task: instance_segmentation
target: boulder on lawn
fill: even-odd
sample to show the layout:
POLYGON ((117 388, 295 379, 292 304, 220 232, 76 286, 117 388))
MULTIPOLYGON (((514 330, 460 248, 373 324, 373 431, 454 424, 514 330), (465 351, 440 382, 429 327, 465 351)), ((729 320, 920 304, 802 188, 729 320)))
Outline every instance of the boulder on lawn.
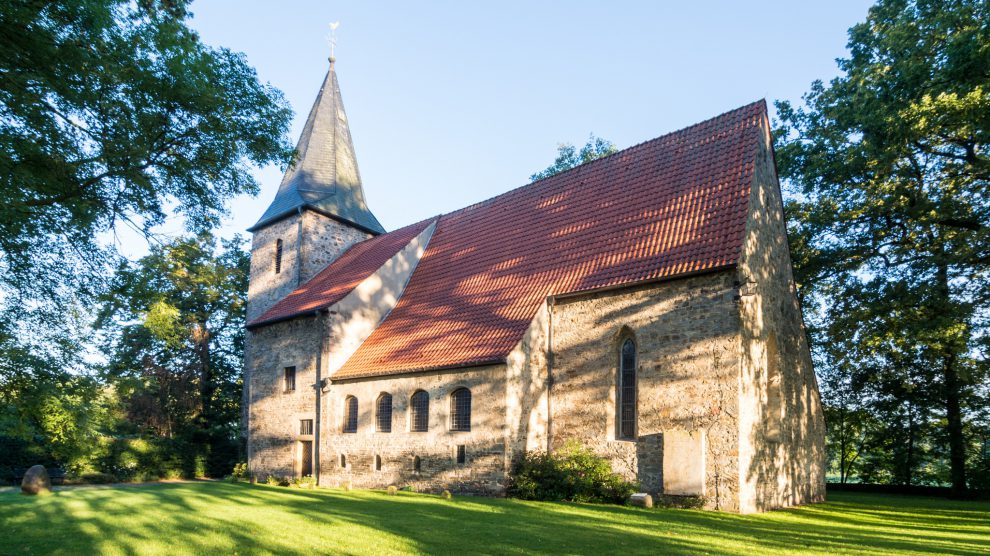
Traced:
POLYGON ((22 482, 21 489, 24 494, 34 495, 47 493, 51 492, 51 483, 50 478, 44 466, 40 465, 34 465, 25 472, 22 482))
POLYGON ((647 508, 652 508, 654 504, 653 505, 653 500, 651 495, 647 493, 636 493, 631 495, 628 501, 630 505, 635 506, 647 508))

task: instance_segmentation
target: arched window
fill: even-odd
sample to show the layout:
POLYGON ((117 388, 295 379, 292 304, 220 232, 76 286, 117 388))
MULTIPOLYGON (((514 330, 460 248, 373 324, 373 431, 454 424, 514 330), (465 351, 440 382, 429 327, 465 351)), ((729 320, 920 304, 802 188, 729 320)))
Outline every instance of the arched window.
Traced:
POLYGON ((375 471, 381 471, 382 469, 382 459, 380 455, 375 455, 374 463, 375 469, 375 471))
POLYGON ((413 472, 418 473, 421 471, 421 460, 419 456, 414 456, 413 461, 413 472))
POLYGON ((461 388, 456 390, 451 394, 450 419, 450 431, 471 431, 471 392, 466 388, 461 388))
POLYGON ((345 400, 344 407, 344 422, 343 433, 356 433, 358 426, 358 401, 356 397, 352 396, 348 396, 345 400))
POLYGON ((381 432, 390 433, 392 426, 392 396, 388 393, 381 393, 377 400, 376 407, 376 431, 381 432))
POLYGON ((636 397, 637 391, 636 378, 636 346, 632 339, 625 339, 621 345, 620 354, 620 362, 618 402, 619 410, 619 437, 623 439, 634 439, 636 435, 637 417, 637 402, 636 397))
POLYGON ((274 269, 276 274, 280 273, 282 264, 283 242, 281 238, 276 241, 275 255, 274 264, 274 269))
POLYGON ((411 413, 410 418, 410 432, 424 432, 428 431, 429 413, 429 395, 426 391, 418 390, 412 396, 410 402, 411 413))

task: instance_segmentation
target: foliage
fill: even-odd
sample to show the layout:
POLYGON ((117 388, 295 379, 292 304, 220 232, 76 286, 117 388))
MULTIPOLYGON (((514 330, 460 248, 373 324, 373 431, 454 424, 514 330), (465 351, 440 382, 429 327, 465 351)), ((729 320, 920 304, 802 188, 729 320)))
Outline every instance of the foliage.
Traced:
POLYGON ((480 497, 454 504, 432 495, 414 494, 386 498, 374 491, 273 489, 218 481, 108 489, 78 489, 57 492, 41 501, 10 492, 0 494, 0 547, 14 546, 26 554, 66 553, 179 554, 458 554, 480 552, 491 554, 646 554, 807 555, 982 554, 990 541, 986 519, 990 503, 904 496, 830 492, 828 502, 789 510, 747 515, 654 508, 650 510, 620 506, 537 502, 480 497))
POLYGON ((542 171, 529 176, 532 181, 544 179, 577 166, 617 152, 617 148, 610 141, 596 137, 592 133, 584 146, 579 150, 571 143, 559 143, 557 149, 557 156, 553 164, 542 171))
POLYGON ((234 465, 231 475, 231 478, 235 481, 245 481, 250 480, 251 476, 246 462, 241 462, 234 465))
POLYGON ((398 491, 399 491, 398 487, 394 486, 395 485, 391 485, 387 487, 387 494, 393 496, 397 495, 398 491))
POLYGON ((520 499, 548 501, 557 500, 580 502, 600 502, 622 504, 638 487, 614 473, 608 460, 597 455, 588 448, 575 443, 569 443, 563 448, 553 452, 532 451, 525 454, 512 473, 509 495, 520 499))
POLYGON ((656 497, 655 501, 656 507, 667 508, 692 509, 702 509, 707 502, 706 498, 702 496, 686 496, 662 495, 656 497))
POLYGON ((208 476, 223 476, 236 461, 241 392, 240 381, 249 257, 238 238, 223 242, 219 252, 211 235, 202 234, 196 237, 180 238, 152 249, 150 253, 135 264, 119 268, 99 316, 98 327, 111 332, 107 352, 111 355, 104 377, 125 394, 128 420, 134 433, 184 440, 190 448, 206 459, 208 476))
POLYGON ((958 494, 966 490, 966 470, 973 457, 973 433, 986 424, 990 301, 990 74, 990 4, 976 0, 930 1, 882 0, 849 33, 849 58, 838 61, 842 74, 827 84, 815 81, 801 108, 778 102, 777 160, 791 196, 787 208, 795 270, 824 386, 839 384, 855 396, 825 394, 831 416, 830 435, 842 434, 839 461, 847 474, 854 466, 861 478, 906 483, 949 481, 958 494))

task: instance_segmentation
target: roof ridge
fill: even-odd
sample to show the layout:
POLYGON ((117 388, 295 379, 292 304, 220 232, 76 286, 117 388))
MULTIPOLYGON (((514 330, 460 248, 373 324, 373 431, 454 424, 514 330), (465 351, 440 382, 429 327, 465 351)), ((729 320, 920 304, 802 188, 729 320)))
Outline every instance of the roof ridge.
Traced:
POLYGON ((464 207, 438 215, 438 218, 450 216, 486 205, 502 197, 526 188, 540 184, 559 177, 578 172, 580 170, 605 161, 638 148, 654 143, 705 125, 733 114, 750 108, 761 103, 765 114, 767 107, 766 98, 760 99, 727 111, 713 117, 638 143, 602 157, 582 163, 574 167, 540 179, 524 184, 464 207))

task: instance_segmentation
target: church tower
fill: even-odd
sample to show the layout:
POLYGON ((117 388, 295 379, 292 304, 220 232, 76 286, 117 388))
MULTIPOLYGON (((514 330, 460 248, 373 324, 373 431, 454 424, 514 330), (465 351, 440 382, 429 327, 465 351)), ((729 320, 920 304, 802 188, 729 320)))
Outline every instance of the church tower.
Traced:
POLYGON ((257 223, 248 230, 253 233, 247 313, 248 322, 261 315, 276 302, 307 281, 355 243, 385 232, 366 204, 354 149, 334 67, 334 60, 331 56, 329 70, 309 114, 297 146, 298 159, 287 170, 274 199, 257 223))

